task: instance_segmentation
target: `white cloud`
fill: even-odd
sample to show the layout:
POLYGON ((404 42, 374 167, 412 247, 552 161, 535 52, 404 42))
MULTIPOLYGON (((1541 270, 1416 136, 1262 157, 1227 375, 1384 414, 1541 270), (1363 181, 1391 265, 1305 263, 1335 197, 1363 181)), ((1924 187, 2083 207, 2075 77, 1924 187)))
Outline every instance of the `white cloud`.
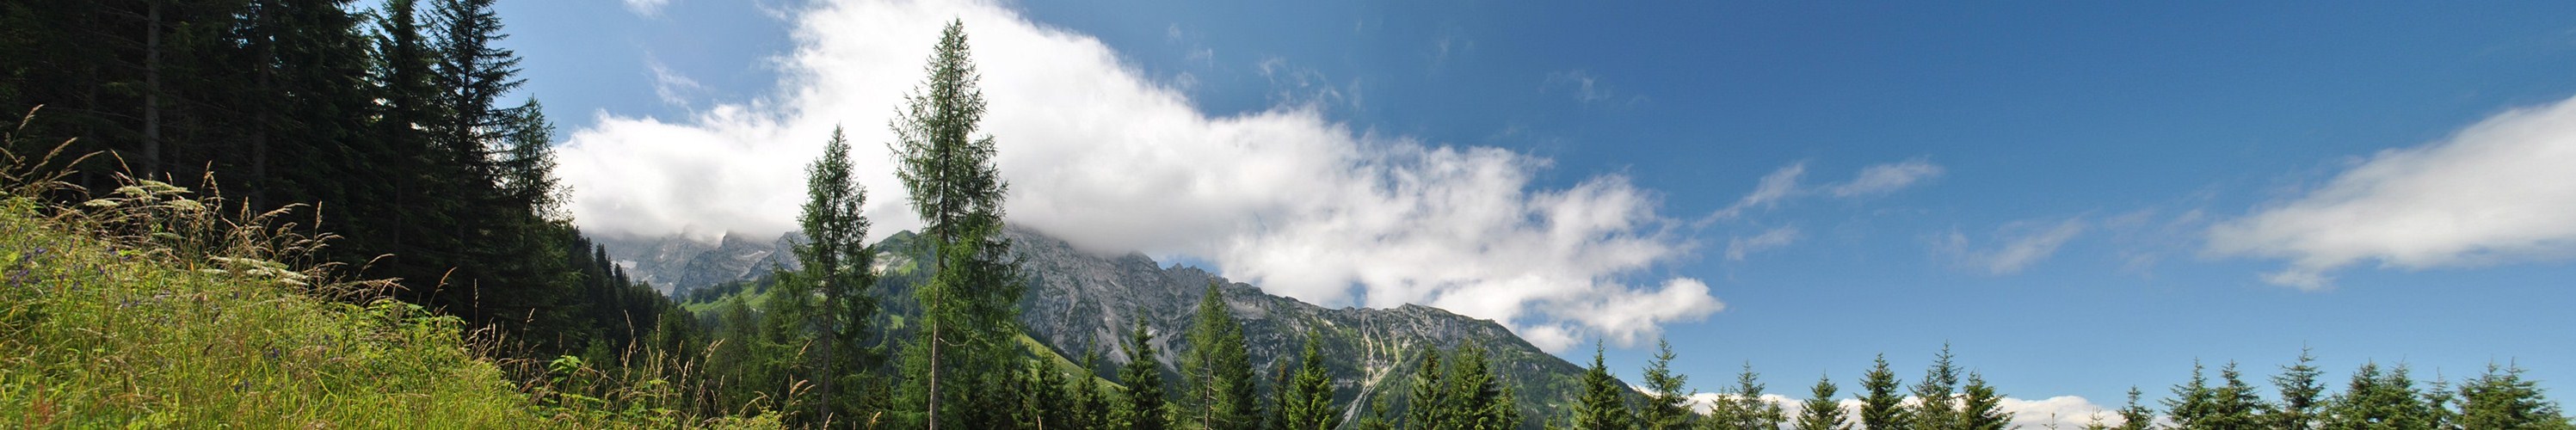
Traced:
POLYGON ((1827 186, 1828 192, 1837 197, 1852 197, 1884 194, 1905 188, 1920 181, 1938 177, 1945 172, 1944 168, 1921 159, 1916 159, 1898 163, 1874 165, 1863 169, 1856 178, 1849 182, 1827 186))
POLYGON ((990 106, 984 125, 1000 144, 997 165, 1013 186, 1007 208, 1014 223, 1054 234, 1089 249, 1183 255, 1213 262, 1229 276, 1277 293, 1327 305, 1390 306, 1415 302, 1505 323, 1544 348, 1557 351, 1595 336, 1623 343, 1655 334, 1663 323, 1699 319, 1724 307, 1699 280, 1643 274, 1691 253, 1690 240, 1669 233, 1678 222, 1655 214, 1658 198, 1619 175, 1596 176, 1565 189, 1539 188, 1532 180, 1550 161, 1497 148, 1448 146, 1358 131, 1326 119, 1319 99, 1351 97, 1306 70, 1272 63, 1272 78, 1310 96, 1270 110, 1214 118, 1196 109, 1184 93, 1121 64, 1117 54, 1096 39, 1031 22, 992 2, 822 1, 797 14, 796 51, 784 55, 779 93, 749 103, 719 104, 677 120, 604 115, 595 127, 573 132, 560 151, 560 173, 575 191, 571 208, 584 229, 600 234, 641 235, 742 233, 766 236, 788 230, 802 192, 801 167, 815 157, 833 126, 846 124, 878 237, 916 227, 882 144, 890 140, 885 125, 906 90, 916 84, 941 26, 953 18, 965 22, 990 106))
POLYGON ((2469 267, 2518 261, 2559 260, 2576 255, 2576 112, 2576 98, 2550 105, 2512 110, 2478 122, 2441 141, 2415 147, 2383 150, 2304 195, 2210 227, 2207 253, 2290 260, 2287 268, 2264 276, 2271 283, 2313 290, 2331 286, 2333 270, 2374 259, 2383 266, 2414 270, 2449 267, 2469 267))
POLYGON ((662 8, 670 3, 673 0, 622 0, 624 5, 629 11, 638 15, 649 17, 658 16, 662 8))
POLYGON ((2012 222, 1999 227, 1995 239, 2001 243, 1982 247, 1974 246, 1968 236, 1954 229, 1945 235, 1935 238, 1935 251, 1952 255, 1964 264, 1997 275, 2017 273, 2053 255, 2063 245, 2088 229, 2088 224, 2081 216, 2057 221, 2029 220, 2012 222))
POLYGON ((1800 237, 1801 233, 1797 227, 1791 226, 1769 229, 1758 235, 1750 237, 1731 237, 1725 254, 1727 259, 1731 261, 1742 261, 1749 253, 1785 246, 1790 244, 1800 237))

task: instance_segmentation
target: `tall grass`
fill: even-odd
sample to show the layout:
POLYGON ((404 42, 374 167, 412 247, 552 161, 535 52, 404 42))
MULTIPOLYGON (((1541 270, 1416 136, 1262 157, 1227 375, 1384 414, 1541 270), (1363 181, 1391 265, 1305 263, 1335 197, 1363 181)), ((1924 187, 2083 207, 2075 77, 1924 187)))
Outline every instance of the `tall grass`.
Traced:
POLYGON ((700 420, 668 407, 682 390, 667 382, 691 371, 686 360, 639 360, 612 373, 569 356, 545 362, 537 377, 512 378, 506 368, 517 364, 481 355, 498 337, 470 334, 462 320, 388 298, 392 282, 341 278, 339 265, 315 257, 334 237, 282 218, 292 210, 223 213, 220 193, 189 190, 151 179, 120 176, 120 187, 84 199, 91 192, 59 181, 68 175, 61 144, 40 156, 22 156, 14 131, 0 150, 0 428, 178 427, 291 428, 495 428, 778 427, 775 418, 700 420))

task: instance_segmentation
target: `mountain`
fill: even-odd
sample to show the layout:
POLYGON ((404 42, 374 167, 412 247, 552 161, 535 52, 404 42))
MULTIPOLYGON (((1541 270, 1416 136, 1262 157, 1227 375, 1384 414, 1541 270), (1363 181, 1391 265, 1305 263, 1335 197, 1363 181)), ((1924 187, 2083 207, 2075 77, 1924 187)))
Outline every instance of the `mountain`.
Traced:
MULTIPOLYGON (((1301 351, 1307 334, 1317 335, 1334 379, 1337 400, 1353 418, 1381 395, 1398 411, 1422 351, 1475 344, 1488 351, 1495 373, 1514 390, 1531 422, 1557 416, 1579 390, 1581 367, 1538 349, 1496 322, 1459 315, 1433 307, 1410 305, 1393 308, 1328 308, 1265 293, 1255 286, 1230 281, 1195 267, 1165 267, 1141 253, 1103 255, 1082 251, 1064 241, 1015 227, 1006 233, 1030 286, 1022 301, 1022 330, 1060 357, 1080 357, 1088 349, 1102 352, 1106 375, 1128 360, 1123 343, 1136 318, 1143 318, 1154 338, 1161 362, 1176 375, 1186 333, 1205 288, 1212 282, 1220 284, 1222 298, 1242 323, 1256 370, 1266 381, 1301 351)), ((664 241, 625 241, 609 243, 611 253, 624 261, 634 254, 634 273, 649 273, 652 279, 673 279, 680 292, 731 281, 750 281, 767 273, 742 264, 770 265, 776 259, 794 260, 783 251, 793 236, 763 246, 744 241, 725 240, 721 246, 674 244, 664 241), (616 249, 620 244, 637 247, 630 251, 616 249), (674 255, 695 249, 698 255, 674 255)), ((886 314, 899 315, 917 312, 910 295, 911 286, 928 278, 909 262, 923 260, 910 233, 899 233, 880 243, 879 268, 886 273, 875 292, 886 314)), ((906 329, 900 321, 885 324, 901 337, 906 329)))
POLYGON ((791 232, 769 241, 756 240, 745 234, 727 233, 710 243, 679 235, 657 238, 636 238, 599 235, 596 240, 608 249, 612 259, 627 269, 634 280, 647 283, 666 295, 677 296, 692 290, 731 281, 752 279, 767 275, 772 267, 797 268, 797 262, 788 249, 790 244, 802 242, 802 235, 791 232))

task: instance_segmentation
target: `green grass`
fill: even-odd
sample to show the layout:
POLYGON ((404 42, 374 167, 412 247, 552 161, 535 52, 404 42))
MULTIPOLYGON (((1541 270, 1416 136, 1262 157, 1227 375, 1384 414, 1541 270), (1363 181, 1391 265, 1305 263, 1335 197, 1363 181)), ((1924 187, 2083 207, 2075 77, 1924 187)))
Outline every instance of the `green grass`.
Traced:
POLYGON ((141 252, 114 248, 84 232, 65 231, 60 222, 40 217, 25 199, 10 199, 0 215, 0 319, 0 417, 0 426, 84 428, 128 424, 279 428, 337 424, 421 428, 526 428, 548 424, 492 363, 476 358, 463 347, 456 318, 433 316, 411 305, 385 300, 366 306, 317 300, 291 290, 291 283, 192 264, 179 264, 141 252))
MULTIPOLYGON (((494 362, 468 350, 460 320, 387 298, 362 305, 316 298, 308 276, 267 260, 240 258, 183 258, 189 253, 147 244, 169 242, 181 236, 156 229, 142 235, 116 235, 117 228, 92 218, 42 216, 30 199, 0 197, 0 428, 188 427, 193 428, 314 428, 319 427, 430 428, 670 427, 675 419, 641 420, 592 407, 554 405, 521 391, 494 362)), ((716 426, 775 426, 776 422, 731 421, 699 423, 716 426)))

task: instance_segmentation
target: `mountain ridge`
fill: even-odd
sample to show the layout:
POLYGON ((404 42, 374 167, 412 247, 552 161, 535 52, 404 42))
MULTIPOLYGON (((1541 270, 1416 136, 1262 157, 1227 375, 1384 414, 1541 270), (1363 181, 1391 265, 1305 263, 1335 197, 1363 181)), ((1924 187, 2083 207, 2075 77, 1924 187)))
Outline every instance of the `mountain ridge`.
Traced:
MULTIPOLYGON (((1267 293, 1252 284, 1231 281, 1198 267, 1164 266, 1140 252, 1106 255, 1082 250, 1067 242, 1030 229, 1014 227, 1004 233, 1029 285, 1020 303, 1022 331, 1057 354, 1069 358, 1097 350, 1110 367, 1130 362, 1124 343, 1137 318, 1144 319, 1165 369, 1173 375, 1188 344, 1185 337, 1206 287, 1213 281, 1232 314, 1242 323, 1250 356, 1265 385, 1301 351, 1308 335, 1319 340, 1332 375, 1335 397, 1347 417, 1355 417, 1383 395, 1404 392, 1422 351, 1437 349, 1445 353, 1469 342, 1484 348, 1499 379, 1513 390, 1530 422, 1559 415, 1577 389, 1583 368, 1537 348, 1495 321, 1469 317, 1434 307, 1410 304, 1390 308, 1326 307, 1267 293)), ((667 242, 684 239, 605 241, 612 256, 655 279, 692 280, 663 291, 686 291, 726 282, 754 280, 768 273, 743 264, 788 268, 794 261, 784 249, 798 237, 790 232, 761 253, 750 241, 728 238, 719 246, 678 247, 667 242)), ((879 243, 880 269, 889 273, 871 293, 881 298, 888 313, 901 314, 911 308, 910 285, 926 276, 897 269, 922 258, 909 233, 898 233, 879 243)), ((1403 404, 1400 394, 1383 398, 1399 410, 1403 404)))

